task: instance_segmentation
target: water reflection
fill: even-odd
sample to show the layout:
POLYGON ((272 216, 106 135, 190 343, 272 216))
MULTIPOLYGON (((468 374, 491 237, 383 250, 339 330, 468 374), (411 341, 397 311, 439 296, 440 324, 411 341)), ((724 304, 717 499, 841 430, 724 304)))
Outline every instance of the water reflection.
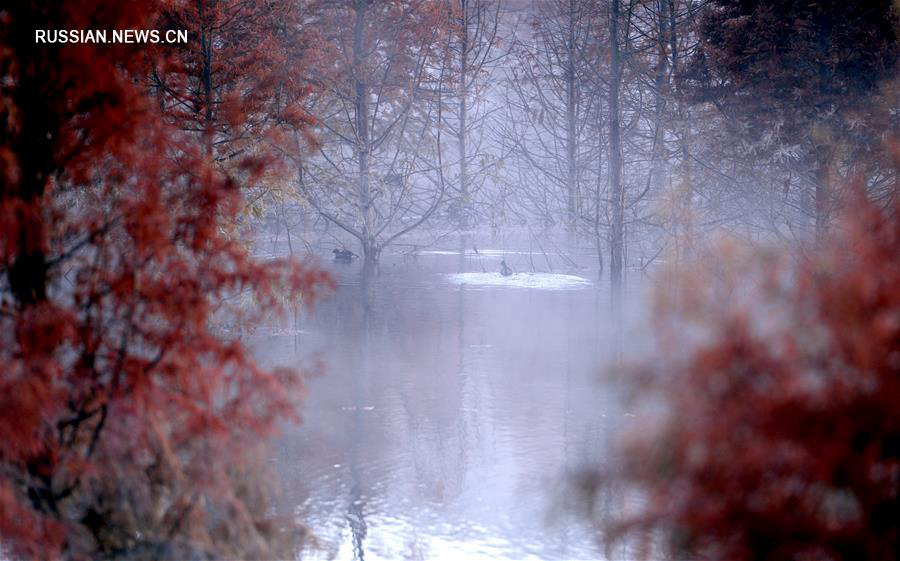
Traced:
POLYGON ((598 382, 598 366, 608 359, 613 340, 608 291, 593 285, 565 291, 461 285, 451 282, 451 274, 488 269, 484 255, 472 255, 464 238, 459 251, 423 256, 414 262, 386 254, 379 277, 363 282, 354 268, 338 270, 340 289, 297 325, 302 344, 275 335, 259 341, 259 354, 272 362, 301 362, 317 355, 327 364, 326 374, 311 381, 311 393, 304 409, 304 424, 285 435, 277 464, 284 491, 281 508, 295 512, 316 533, 320 548, 304 552, 304 557, 349 559, 600 558, 595 533, 560 503, 563 478, 585 464, 600 462, 622 413, 608 387, 598 382))
POLYGON ((353 558, 362 561, 365 557, 365 541, 367 530, 365 515, 365 494, 363 490, 363 475, 360 458, 360 451, 364 441, 363 412, 367 410, 365 391, 369 378, 369 338, 371 330, 369 322, 371 308, 370 304, 371 278, 367 270, 359 287, 362 316, 358 345, 359 363, 357 369, 360 378, 352 386, 355 396, 353 408, 349 463, 351 478, 351 486, 347 519, 352 535, 353 558))

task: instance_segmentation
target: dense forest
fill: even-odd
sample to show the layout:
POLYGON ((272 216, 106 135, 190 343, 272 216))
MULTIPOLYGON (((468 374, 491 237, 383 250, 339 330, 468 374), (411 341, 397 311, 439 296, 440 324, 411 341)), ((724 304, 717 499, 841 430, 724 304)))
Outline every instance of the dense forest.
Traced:
POLYGON ((605 559, 892 560, 900 550, 900 6, 889 0, 12 0, 0 8, 0 559, 591 558, 605 559), (143 40, 115 40, 111 30, 158 30, 143 40), (110 30, 101 41, 78 30, 110 30))

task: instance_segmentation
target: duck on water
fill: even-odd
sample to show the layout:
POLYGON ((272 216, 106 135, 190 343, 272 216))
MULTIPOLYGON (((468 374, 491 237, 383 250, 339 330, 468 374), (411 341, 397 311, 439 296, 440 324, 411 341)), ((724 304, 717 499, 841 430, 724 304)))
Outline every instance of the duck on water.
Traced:
POLYGON ((348 249, 333 248, 334 260, 337 263, 350 263, 354 257, 358 257, 355 253, 348 249))

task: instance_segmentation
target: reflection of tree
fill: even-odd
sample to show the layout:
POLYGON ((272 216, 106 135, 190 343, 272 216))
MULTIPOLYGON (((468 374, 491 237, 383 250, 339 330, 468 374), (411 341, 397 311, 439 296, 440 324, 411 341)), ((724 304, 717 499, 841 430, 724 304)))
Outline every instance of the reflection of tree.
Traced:
MULTIPOLYGON (((465 318, 466 314, 465 307, 465 287, 461 284, 458 289, 457 311, 458 321, 458 359, 456 375, 456 381, 459 398, 459 405, 457 416, 459 455, 459 468, 457 472, 457 484, 461 491, 464 481, 468 460, 467 447, 468 433, 467 414, 476 414, 474 408, 465 408, 465 401, 466 389, 468 378, 465 362, 465 318)), ((460 273, 465 272, 465 261, 467 241, 467 236, 463 235, 460 239, 459 262, 458 268, 460 273)))
POLYGON ((354 481, 351 490, 351 500, 347 515, 347 519, 351 528, 354 559, 361 561, 364 559, 364 543, 367 533, 367 526, 364 515, 363 508, 364 503, 361 490, 359 484, 359 476, 357 465, 351 464, 351 473, 354 481))
POLYGON ((364 513, 365 497, 360 469, 360 447, 365 438, 363 420, 362 416, 364 411, 366 386, 369 376, 370 351, 369 347, 370 327, 370 303, 371 277, 365 272, 361 277, 360 290, 362 317, 360 335, 358 347, 359 351, 359 377, 354 385, 354 401, 350 445, 350 462, 351 486, 347 519, 351 529, 354 560, 364 560, 364 542, 367 535, 367 526, 364 513))

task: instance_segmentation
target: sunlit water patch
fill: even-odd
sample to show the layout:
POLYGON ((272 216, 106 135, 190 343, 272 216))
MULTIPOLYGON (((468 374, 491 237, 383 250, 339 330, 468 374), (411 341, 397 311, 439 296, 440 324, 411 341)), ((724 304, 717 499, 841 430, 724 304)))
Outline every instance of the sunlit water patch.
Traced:
MULTIPOLYGON (((469 249, 464 251, 465 257, 477 257, 494 258, 512 255, 537 256, 548 255, 558 255, 558 253, 552 253, 532 251, 516 251, 493 249, 483 249, 477 250, 469 249)), ((456 250, 420 250, 419 255, 453 256, 462 255, 463 252, 456 250)))
POLYGON ((448 275, 450 280, 454 284, 490 287, 522 288, 552 290, 562 290, 587 288, 593 285, 592 281, 579 276, 562 274, 521 272, 505 277, 496 272, 468 272, 448 275))

